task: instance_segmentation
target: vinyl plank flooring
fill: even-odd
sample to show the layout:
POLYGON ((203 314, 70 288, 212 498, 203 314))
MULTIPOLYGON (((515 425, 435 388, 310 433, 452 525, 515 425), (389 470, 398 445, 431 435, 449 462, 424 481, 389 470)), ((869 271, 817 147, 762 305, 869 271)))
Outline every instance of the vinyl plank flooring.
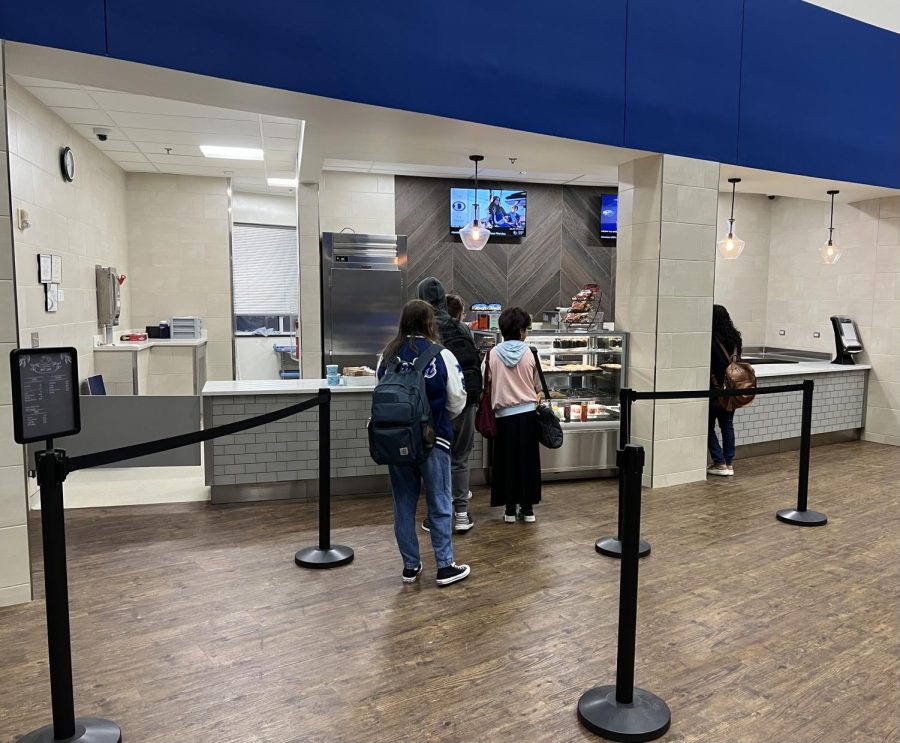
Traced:
MULTIPOLYGON (((415 586, 401 585, 388 499, 342 498, 333 504, 334 541, 355 547, 355 563, 332 571, 302 571, 292 563, 295 549, 316 542, 316 510, 313 504, 282 502, 222 506, 199 504, 83 509, 67 512, 76 700, 79 714, 101 714, 121 723, 128 743, 215 740, 225 743, 562 742, 597 740, 578 726, 574 704, 586 689, 615 679, 619 564, 594 553, 593 541, 615 528, 616 487, 612 480, 546 484, 536 525, 504 524, 479 488, 472 505, 476 528, 454 538, 457 560, 470 562, 474 574, 462 584, 437 590, 428 535, 419 533, 426 573, 415 586)), ((900 449, 856 442, 813 449, 809 506, 827 512, 830 524, 820 529, 793 528, 775 521, 774 512, 794 502, 796 452, 739 461, 737 478, 644 492, 642 530, 654 551, 641 565, 635 681, 668 701, 674 717, 668 743, 898 743, 900 737, 900 502, 895 495, 900 449)), ((0 743, 50 721, 38 513, 31 522, 37 601, 0 610, 0 743)))

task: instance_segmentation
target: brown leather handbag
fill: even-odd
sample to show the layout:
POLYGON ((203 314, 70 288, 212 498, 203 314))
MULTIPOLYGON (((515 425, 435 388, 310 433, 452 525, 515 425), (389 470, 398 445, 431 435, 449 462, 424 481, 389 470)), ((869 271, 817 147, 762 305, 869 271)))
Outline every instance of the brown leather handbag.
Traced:
MULTIPOLYGON (((725 355, 730 361, 724 372, 724 379, 721 384, 713 377, 714 385, 721 389, 734 390, 749 389, 757 387, 757 377, 751 364, 741 361, 736 347, 730 355, 722 343, 717 340, 719 346, 725 355)), ((755 395, 735 395, 718 398, 720 404, 725 411, 732 412, 739 408, 750 405, 754 399, 755 395)))

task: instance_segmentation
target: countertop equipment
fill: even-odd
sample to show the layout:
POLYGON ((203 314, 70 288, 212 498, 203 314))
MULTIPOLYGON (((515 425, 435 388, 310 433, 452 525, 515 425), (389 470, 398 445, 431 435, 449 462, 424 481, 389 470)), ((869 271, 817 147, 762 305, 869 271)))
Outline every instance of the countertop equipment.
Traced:
POLYGON ((406 299, 405 279, 407 263, 407 236, 398 235, 375 235, 327 232, 322 234, 323 366, 333 364, 341 368, 352 366, 373 366, 378 355, 395 334, 401 311, 406 299))
POLYGON ((98 324, 102 331, 102 342, 107 345, 113 343, 113 328, 119 324, 119 320, 121 308, 120 287, 124 276, 120 279, 115 268, 96 265, 95 270, 98 317, 98 324))
POLYGON ((860 340, 858 330, 854 321, 846 316, 832 316, 830 319, 832 323, 835 337, 836 355, 832 363, 844 365, 855 365, 855 355, 864 350, 860 340))

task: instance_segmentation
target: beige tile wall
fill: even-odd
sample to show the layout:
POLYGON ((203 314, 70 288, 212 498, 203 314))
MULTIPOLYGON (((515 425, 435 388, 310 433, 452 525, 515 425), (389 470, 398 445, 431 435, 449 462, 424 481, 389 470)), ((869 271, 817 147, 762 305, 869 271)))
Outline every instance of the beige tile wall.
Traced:
MULTIPOLYGON (((113 266, 121 273, 130 274, 126 233, 125 174, 120 168, 16 82, 10 79, 8 93, 11 191, 14 208, 25 208, 33 225, 25 231, 14 228, 20 337, 29 345, 31 332, 39 332, 41 346, 72 345, 78 349, 81 378, 94 374, 93 341, 97 329, 95 265, 113 266), (38 282, 37 256, 40 252, 62 256, 62 281, 59 287, 65 294, 56 313, 45 312, 44 287, 38 282), (60 174, 59 153, 64 146, 71 147, 75 156, 75 181, 66 183, 60 174)), ((130 328, 130 293, 127 282, 122 297, 121 329, 130 328)))
MULTIPOLYGON (((23 462, 23 449, 12 440, 12 422, 10 381, 6 359, 10 351, 18 345, 15 306, 14 258, 9 190, 9 179, 7 132, 14 140, 16 135, 7 127, 6 105, 0 106, 0 606, 31 601, 31 579, 27 527, 27 508, 23 462)), ((8 93, 4 85, 3 62, 3 43, 0 41, 0 103, 4 102, 8 93)))
MULTIPOLYGON (((716 254, 715 302, 727 307, 747 346, 760 346, 766 343, 766 315, 769 272, 769 260, 770 222, 772 202, 763 194, 738 194, 735 200, 735 230, 737 235, 746 242, 745 248, 739 259, 729 261, 716 254)), ((716 240, 726 236, 731 206, 731 193, 719 193, 716 240)))
POLYGON ((321 302, 320 273, 319 185, 315 183, 301 183, 298 190, 298 225, 300 252, 300 275, 301 377, 314 379, 322 377, 321 302))
POLYGON ((323 171, 318 203, 320 228, 322 232, 339 232, 346 227, 358 233, 375 234, 395 234, 394 176, 372 174, 323 171))
POLYGON ((129 279, 125 285, 132 298, 132 316, 135 327, 150 325, 173 316, 196 316, 201 318, 208 337, 207 378, 211 380, 233 380, 232 314, 230 248, 227 179, 221 178, 135 173, 128 173, 125 181, 128 240, 131 267, 129 279))
MULTIPOLYGON (((619 166, 619 237, 617 251, 617 326, 630 332, 629 385, 637 390, 703 389, 708 383, 710 317, 714 284, 718 164, 671 156, 651 156, 619 166)), ((645 484, 656 487, 704 479, 705 475, 707 402, 660 402, 640 401, 634 407, 632 441, 646 447, 645 484)))

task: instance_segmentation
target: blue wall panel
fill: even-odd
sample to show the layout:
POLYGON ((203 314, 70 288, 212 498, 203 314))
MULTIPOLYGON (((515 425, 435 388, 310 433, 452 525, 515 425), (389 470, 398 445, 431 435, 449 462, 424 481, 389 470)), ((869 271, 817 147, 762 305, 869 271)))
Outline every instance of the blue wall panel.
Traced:
POLYGON ((0 39, 16 41, 102 55, 106 53, 104 0, 0 0, 0 39))
POLYGON ((454 3, 356 0, 303 2, 276 0, 155 0, 151 2, 107 0, 109 52, 114 57, 280 88, 591 141, 620 145, 624 142, 624 77, 626 0, 610 0, 549 4, 542 0, 524 0, 509 6, 485 4, 482 0, 458 0, 454 3))
POLYGON ((695 0, 689 3, 674 3, 669 0, 629 0, 627 28, 626 97, 626 146, 733 163, 737 158, 741 40, 743 0, 695 0))
POLYGON ((741 89, 741 117, 739 137, 739 162, 749 166, 855 182, 900 187, 900 36, 796 0, 746 0, 741 89))

